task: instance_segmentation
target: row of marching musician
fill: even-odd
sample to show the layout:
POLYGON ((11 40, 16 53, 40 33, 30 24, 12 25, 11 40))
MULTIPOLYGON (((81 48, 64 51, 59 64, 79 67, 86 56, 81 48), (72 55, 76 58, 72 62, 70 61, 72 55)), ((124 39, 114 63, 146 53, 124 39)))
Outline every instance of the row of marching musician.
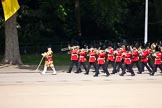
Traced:
POLYGON ((130 72, 131 74, 131 76, 135 76, 135 73, 133 69, 134 64, 136 66, 138 70, 137 74, 142 74, 144 71, 145 66, 149 72, 150 75, 154 75, 157 70, 157 68, 158 66, 160 70, 162 73, 162 53, 160 49, 161 48, 159 45, 155 45, 154 48, 155 49, 152 49, 146 46, 140 47, 138 48, 129 46, 129 47, 123 44, 123 45, 115 50, 113 48, 111 45, 107 48, 103 50, 94 48, 87 49, 79 49, 79 46, 75 46, 67 48, 70 50, 71 58, 71 62, 68 70, 67 73, 71 73, 72 70, 74 65, 76 65, 77 69, 75 73, 80 73, 81 71, 81 66, 83 66, 85 70, 85 75, 88 75, 91 67, 93 65, 95 72, 94 77, 96 77, 100 74, 99 70, 101 66, 103 70, 107 77, 108 76, 110 75, 109 69, 109 65, 111 65, 113 69, 112 70, 111 74, 114 74, 118 72, 123 71, 118 75, 123 76, 126 72, 130 72), (87 61, 88 61, 88 65, 86 65, 86 61, 87 61), (87 60, 86 59, 87 57, 87 55, 89 60, 87 60))

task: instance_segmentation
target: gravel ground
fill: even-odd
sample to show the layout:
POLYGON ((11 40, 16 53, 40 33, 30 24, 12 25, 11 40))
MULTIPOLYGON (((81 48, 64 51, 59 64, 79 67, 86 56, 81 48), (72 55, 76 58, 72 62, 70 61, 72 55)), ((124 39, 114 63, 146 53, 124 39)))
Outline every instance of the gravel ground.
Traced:
MULTIPOLYGON (((110 77, 105 77, 105 74, 101 72, 98 77, 93 77, 94 72, 90 72, 90 75, 84 75, 83 73, 75 74, 74 71, 71 73, 65 73, 69 66, 56 66, 57 75, 52 75, 52 71, 50 69, 47 74, 43 75, 40 74, 39 71, 35 71, 35 66, 20 66, 22 67, 14 66, 1 66, 0 69, 0 108, 36 108, 34 107, 43 108, 86 108, 162 108, 162 74, 158 72, 153 76, 149 76, 147 71, 143 74, 139 75, 137 74, 133 77, 128 73, 122 77, 117 74, 113 75, 108 76, 110 77)), ((134 68, 135 72, 138 71, 134 68)), ((112 69, 109 69, 111 73, 112 69)))

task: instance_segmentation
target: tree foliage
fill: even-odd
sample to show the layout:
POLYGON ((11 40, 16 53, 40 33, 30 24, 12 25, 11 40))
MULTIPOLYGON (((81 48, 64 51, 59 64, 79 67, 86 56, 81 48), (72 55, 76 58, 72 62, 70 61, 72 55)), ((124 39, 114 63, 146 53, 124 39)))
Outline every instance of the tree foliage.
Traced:
MULTIPOLYGON (((109 40, 113 41, 114 40, 126 38, 130 40, 139 39, 143 39, 144 29, 144 22, 145 0, 80 0, 80 14, 81 24, 82 40, 109 40)), ((19 0, 21 8, 18 12, 17 22, 17 27, 19 35, 19 39, 20 43, 41 43, 58 41, 67 40, 78 39, 77 34, 77 27, 75 15, 75 0, 19 0)), ((161 23, 157 22, 162 20, 160 12, 161 12, 161 7, 157 4, 162 4, 159 0, 149 0, 149 33, 150 39, 154 39, 155 37, 160 39, 160 35, 162 34, 161 29, 161 23)), ((3 12, 2 7, 0 7, 0 43, 4 45, 4 28, 3 12)))

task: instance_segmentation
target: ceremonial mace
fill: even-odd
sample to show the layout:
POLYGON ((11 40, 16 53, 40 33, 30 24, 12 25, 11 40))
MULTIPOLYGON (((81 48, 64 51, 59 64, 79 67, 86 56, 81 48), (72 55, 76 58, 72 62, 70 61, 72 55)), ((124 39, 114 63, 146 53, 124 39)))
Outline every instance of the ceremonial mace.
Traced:
POLYGON ((38 73, 39 69, 39 68, 44 58, 44 56, 43 56, 40 61, 40 62, 35 71, 37 71, 38 73))

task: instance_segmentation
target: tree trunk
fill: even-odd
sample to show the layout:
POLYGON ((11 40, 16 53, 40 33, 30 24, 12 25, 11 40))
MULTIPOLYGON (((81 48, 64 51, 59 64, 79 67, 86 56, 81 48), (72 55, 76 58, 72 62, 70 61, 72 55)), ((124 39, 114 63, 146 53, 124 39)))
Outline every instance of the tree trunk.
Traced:
POLYGON ((81 34, 82 36, 81 31, 81 24, 80 11, 80 1, 79 0, 75 0, 75 13, 77 26, 77 34, 80 38, 81 34))
POLYGON ((14 64, 14 65, 18 64, 22 64, 22 63, 20 55, 19 48, 18 35, 16 25, 16 15, 15 13, 12 17, 5 22, 5 50, 4 63, 14 64))

